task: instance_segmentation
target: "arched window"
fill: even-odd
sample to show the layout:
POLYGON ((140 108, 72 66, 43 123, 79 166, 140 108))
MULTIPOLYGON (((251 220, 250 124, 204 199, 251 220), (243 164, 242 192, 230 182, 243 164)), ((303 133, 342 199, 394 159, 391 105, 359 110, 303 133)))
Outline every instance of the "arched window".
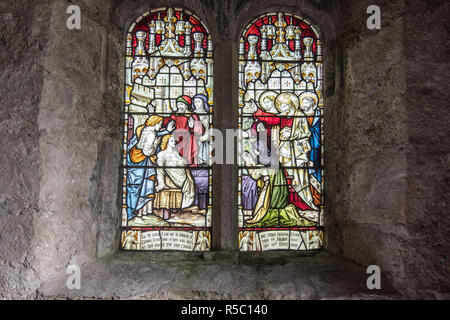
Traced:
POLYGON ((205 251, 211 248, 211 169, 208 133, 212 124, 213 98, 213 45, 207 29, 197 16, 186 10, 175 8, 161 8, 146 13, 138 18, 128 30, 126 41, 125 91, 123 145, 123 198, 121 248, 127 250, 162 250, 205 251))
POLYGON ((322 49, 318 34, 314 28, 305 20, 295 15, 280 12, 266 14, 255 19, 242 33, 239 48, 239 127, 242 131, 240 146, 238 214, 239 232, 239 251, 291 250, 316 250, 322 248, 323 238, 323 153, 322 147, 323 117, 322 49), (279 165, 274 167, 273 158, 279 165), (261 139, 261 135, 266 135, 266 139, 261 139))

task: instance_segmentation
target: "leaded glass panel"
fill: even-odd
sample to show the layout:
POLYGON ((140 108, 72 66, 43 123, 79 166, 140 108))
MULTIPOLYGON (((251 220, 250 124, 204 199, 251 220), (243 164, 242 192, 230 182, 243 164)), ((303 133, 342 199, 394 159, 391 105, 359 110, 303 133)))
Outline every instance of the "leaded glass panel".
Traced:
POLYGON ((212 126, 213 98, 213 45, 207 29, 197 16, 189 11, 177 8, 161 8, 144 13, 132 25, 127 33, 126 46, 123 158, 123 199, 121 247, 125 250, 160 250, 207 251, 211 248, 212 192, 212 170, 210 160, 210 130, 212 126))
POLYGON ((238 196, 239 251, 291 250, 317 250, 323 246, 323 187, 324 183, 323 166, 323 70, 322 47, 317 31, 305 20, 294 15, 280 12, 266 14, 255 19, 244 31, 240 39, 239 54, 239 126, 241 130, 239 150, 240 159, 239 168, 238 196), (271 159, 274 155, 279 165, 273 169, 271 159), (266 140, 260 138, 261 133, 267 135, 266 140))

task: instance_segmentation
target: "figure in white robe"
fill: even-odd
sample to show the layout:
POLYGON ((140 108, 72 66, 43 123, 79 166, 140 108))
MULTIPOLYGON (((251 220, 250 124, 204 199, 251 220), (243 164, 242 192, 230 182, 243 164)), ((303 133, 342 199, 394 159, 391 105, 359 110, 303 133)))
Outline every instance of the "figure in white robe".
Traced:
POLYGON ((309 173, 308 169, 294 169, 288 167, 306 167, 312 164, 308 158, 308 153, 311 149, 310 140, 311 133, 307 119, 299 107, 299 99, 295 94, 289 93, 282 93, 276 98, 275 105, 278 110, 280 116, 290 116, 292 120, 292 125, 282 127, 279 133, 279 140, 275 142, 278 146, 278 150, 280 162, 286 169, 287 173, 293 177, 292 185, 294 189, 305 203, 313 210, 319 210, 314 203, 313 197, 310 188, 309 177, 309 173))
POLYGON ((123 242, 123 248, 127 250, 130 250, 137 249, 137 245, 138 243, 135 237, 135 232, 131 231, 128 231, 125 236, 123 242))
POLYGON ((172 135, 164 136, 161 146, 162 150, 157 156, 157 163, 161 167, 157 169, 157 181, 156 192, 159 192, 164 189, 175 188, 181 189, 182 197, 181 210, 189 207, 193 204, 195 195, 194 182, 189 171, 183 167, 187 165, 185 159, 179 155, 179 153, 176 147, 176 143, 175 139, 172 135), (169 177, 169 180, 165 179, 169 177))
POLYGON ((308 241, 308 249, 320 249, 322 246, 322 240, 320 237, 319 232, 312 232, 312 234, 309 240, 308 241))
POLYGON ((200 231, 199 234, 198 240, 196 244, 196 251, 206 251, 208 248, 209 250, 209 241, 205 231, 200 231))
POLYGON ((239 246, 241 251, 254 251, 252 250, 253 246, 253 242, 250 237, 250 233, 248 232, 249 231, 245 232, 240 242, 240 246, 239 246))
POLYGON ((207 97, 202 94, 196 94, 192 99, 191 112, 194 113, 189 120, 188 124, 190 128, 193 128, 200 123, 203 128, 202 133, 200 136, 196 130, 196 139, 199 147, 198 158, 198 166, 208 166, 210 161, 209 148, 210 131, 209 124, 209 116, 210 108, 207 97))

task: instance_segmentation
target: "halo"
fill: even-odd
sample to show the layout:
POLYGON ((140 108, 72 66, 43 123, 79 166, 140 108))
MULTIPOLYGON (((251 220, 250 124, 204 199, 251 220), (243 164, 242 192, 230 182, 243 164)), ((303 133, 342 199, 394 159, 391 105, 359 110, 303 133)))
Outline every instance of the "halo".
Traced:
POLYGON ((294 93, 286 92, 285 92, 278 95, 275 101, 275 105, 278 111, 279 110, 281 112, 279 108, 280 105, 282 100, 285 102, 289 101, 295 109, 298 109, 299 107, 299 99, 294 93))
POLYGON ((276 98, 278 94, 277 92, 268 90, 270 91, 265 91, 265 92, 261 94, 258 100, 259 105, 264 111, 268 112, 271 110, 266 109, 263 104, 263 100, 267 98, 272 101, 272 106, 274 106, 276 98))
POLYGON ((303 92, 299 97, 300 104, 304 98, 309 97, 313 99, 314 99, 315 103, 316 106, 318 103, 319 98, 318 97, 316 93, 312 92, 303 92))

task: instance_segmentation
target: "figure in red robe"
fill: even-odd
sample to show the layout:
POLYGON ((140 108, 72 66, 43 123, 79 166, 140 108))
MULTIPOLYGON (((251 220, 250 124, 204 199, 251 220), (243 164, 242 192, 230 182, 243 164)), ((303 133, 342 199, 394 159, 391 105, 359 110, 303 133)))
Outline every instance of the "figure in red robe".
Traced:
POLYGON ((193 166, 197 166, 198 162, 198 146, 195 137, 201 136, 204 130, 202 126, 198 121, 198 115, 192 115, 191 117, 189 108, 191 104, 191 97, 184 95, 177 98, 176 103, 177 109, 174 114, 164 120, 164 125, 174 119, 175 123, 175 130, 172 134, 177 142, 177 147, 180 155, 184 157, 189 165, 193 166), (189 120, 193 116, 195 121, 189 120))

